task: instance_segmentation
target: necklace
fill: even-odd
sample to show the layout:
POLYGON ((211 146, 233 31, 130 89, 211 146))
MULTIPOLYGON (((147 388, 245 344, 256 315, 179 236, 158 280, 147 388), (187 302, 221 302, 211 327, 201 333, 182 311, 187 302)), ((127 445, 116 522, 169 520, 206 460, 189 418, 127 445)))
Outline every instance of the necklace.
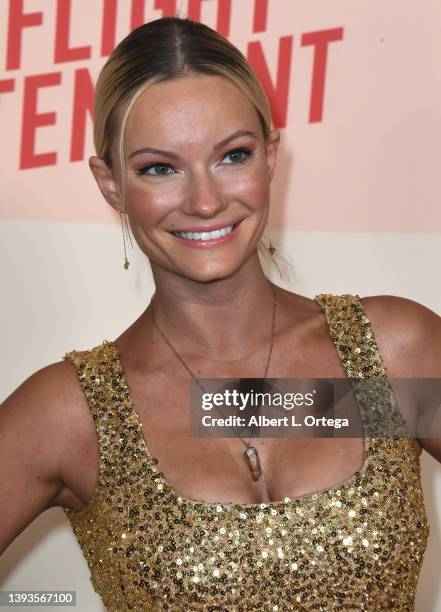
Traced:
MULTIPOLYGON (((246 447, 243 456, 250 471, 254 481, 256 481, 260 487, 263 498, 266 502, 270 502, 270 495, 265 481, 265 477, 261 467, 258 450, 245 441, 240 435, 239 438, 246 447)), ((161 330, 156 321, 153 310, 153 302, 151 302, 151 313, 152 323, 163 339, 205 394, 206 391, 199 380, 177 351, 171 342, 161 330)), ((270 343, 266 365, 263 379, 267 378, 271 359, 274 341, 276 318, 277 298, 276 293, 272 285, 270 285, 273 297, 272 321, 270 343)))

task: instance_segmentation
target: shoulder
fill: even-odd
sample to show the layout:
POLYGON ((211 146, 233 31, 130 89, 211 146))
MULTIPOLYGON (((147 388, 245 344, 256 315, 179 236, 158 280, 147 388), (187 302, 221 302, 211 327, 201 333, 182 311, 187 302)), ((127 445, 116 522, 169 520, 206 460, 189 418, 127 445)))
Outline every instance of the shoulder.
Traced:
POLYGON ((378 295, 359 298, 367 317, 371 323, 375 337, 384 361, 389 376, 409 378, 441 377, 441 317, 431 309, 420 303, 407 298, 391 295, 378 295))
MULTIPOLYGON (((90 455, 90 447, 95 438, 95 429, 86 397, 79 383, 77 366, 66 358, 41 368, 24 380, 3 402, 0 409, 0 432, 9 439, 15 439, 22 455, 26 447, 35 459, 35 469, 43 474, 47 474, 47 479, 56 480, 66 487, 72 479, 72 473, 78 469, 86 452, 90 455)), ((70 351, 76 355, 86 355, 89 351, 70 351)))
POLYGON ((408 298, 392 295, 376 295, 370 296, 360 297, 360 301, 370 312, 374 316, 380 314, 389 317, 390 322, 395 321, 403 323, 410 322, 421 324, 425 326, 430 325, 436 326, 441 324, 441 317, 428 307, 418 302, 408 298))
POLYGON ((61 360, 43 367, 31 375, 15 392, 28 393, 35 393, 37 398, 40 398, 48 411, 53 410, 59 417, 68 418, 73 410, 77 417, 78 405, 84 403, 84 393, 79 383, 80 369, 86 364, 94 367, 104 355, 108 343, 105 341, 101 344, 89 349, 68 351, 61 360))
POLYGON ((78 382, 77 370, 72 362, 63 359, 43 367, 26 378, 2 404, 2 413, 13 415, 14 420, 18 422, 22 420, 33 424, 34 428, 46 431, 48 438, 56 441, 69 436, 73 434, 84 404, 84 395, 78 382))
POLYGON ((6 400, 6 403, 13 399, 19 399, 24 402, 29 401, 29 405, 32 410, 39 411, 43 411, 48 414, 52 412, 56 413, 58 409, 61 405, 65 405, 67 400, 69 405, 72 398, 78 395, 76 380, 76 370, 72 363, 65 360, 61 360, 48 365, 37 370, 25 379, 6 400))
MULTIPOLYGON (((396 378, 432 378, 441 379, 441 317, 431 309, 413 300, 401 297, 380 295, 362 298, 361 302, 365 308, 366 315, 372 324, 374 332, 385 366, 388 376, 396 378)), ((441 438, 433 437, 417 437, 419 445, 441 463, 441 438)))

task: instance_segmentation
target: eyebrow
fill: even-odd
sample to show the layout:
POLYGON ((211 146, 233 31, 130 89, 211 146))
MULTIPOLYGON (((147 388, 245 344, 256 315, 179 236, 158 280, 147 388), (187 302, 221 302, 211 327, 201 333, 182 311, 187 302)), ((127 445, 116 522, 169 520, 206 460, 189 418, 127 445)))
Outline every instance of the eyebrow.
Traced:
MULTIPOLYGON (((257 136, 254 132, 246 130, 238 130, 229 136, 218 143, 213 147, 213 151, 217 151, 226 145, 230 142, 240 137, 247 136, 251 137, 257 140, 257 136)), ((168 157, 175 160, 179 160, 179 156, 172 152, 155 148, 145 147, 131 153, 128 158, 129 160, 136 156, 144 153, 148 153, 157 154, 168 157)))

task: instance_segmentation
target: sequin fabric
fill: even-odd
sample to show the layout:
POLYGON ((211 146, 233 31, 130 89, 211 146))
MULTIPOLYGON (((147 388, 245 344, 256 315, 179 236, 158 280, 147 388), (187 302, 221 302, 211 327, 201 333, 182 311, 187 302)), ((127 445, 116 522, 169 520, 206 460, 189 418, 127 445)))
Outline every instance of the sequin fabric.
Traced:
MULTIPOLYGON (((167 482, 147 447, 124 376, 116 345, 104 339, 102 344, 86 351, 71 351, 65 355, 75 366, 95 422, 99 445, 99 471, 96 489, 83 511, 64 510, 89 567, 92 585, 109 611, 209 611, 368 610, 377 612, 387 610, 413 610, 417 582, 429 532, 421 487, 419 457, 410 438, 397 436, 382 438, 365 437, 365 461, 361 469, 345 482, 320 492, 276 502, 258 504, 214 503, 181 497, 167 482)), ((326 316, 331 336, 348 377, 385 379, 386 375, 370 323, 358 296, 319 294, 315 298, 326 316)))

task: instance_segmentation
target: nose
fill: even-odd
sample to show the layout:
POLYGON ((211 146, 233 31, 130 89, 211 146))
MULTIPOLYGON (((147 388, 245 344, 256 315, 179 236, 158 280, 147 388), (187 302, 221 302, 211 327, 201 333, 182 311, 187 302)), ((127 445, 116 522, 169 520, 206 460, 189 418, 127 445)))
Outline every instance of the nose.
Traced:
POLYGON ((202 218, 210 218, 215 216, 227 207, 226 197, 222 192, 219 184, 213 176, 205 169, 198 169, 197 171, 193 171, 189 177, 187 186, 187 190, 182 207, 183 212, 189 215, 198 216, 202 218))

